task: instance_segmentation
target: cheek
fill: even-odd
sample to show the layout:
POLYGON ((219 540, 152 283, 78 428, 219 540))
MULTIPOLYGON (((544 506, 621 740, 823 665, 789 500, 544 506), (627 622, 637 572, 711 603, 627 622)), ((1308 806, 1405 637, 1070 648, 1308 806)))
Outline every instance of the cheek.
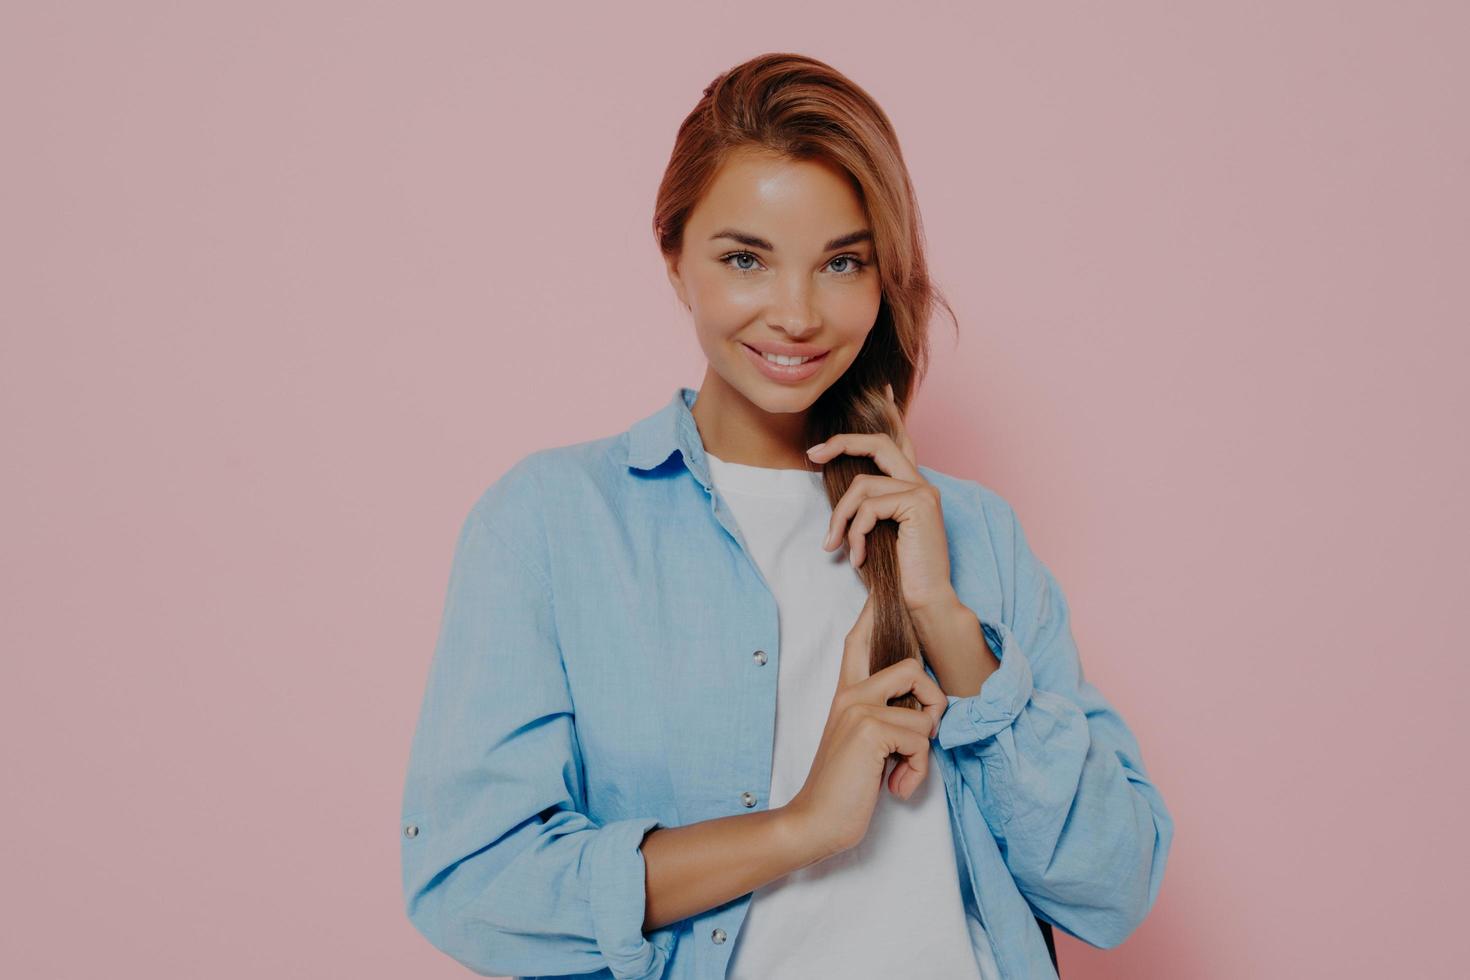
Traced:
POLYGON ((733 281, 727 276, 722 276, 717 273, 692 276, 686 279, 689 299, 701 333, 713 335, 728 333, 743 328, 763 306, 763 299, 758 287, 733 281))
POLYGON ((722 311, 746 311, 760 308, 765 302, 763 288, 753 282, 743 282, 731 276, 714 272, 697 277, 691 285, 698 298, 697 305, 715 313, 722 311))
POLYGON ((874 323, 881 307, 881 289, 875 282, 871 288, 851 288, 842 292, 834 292, 826 304, 824 318, 827 324, 845 337, 861 342, 874 323))

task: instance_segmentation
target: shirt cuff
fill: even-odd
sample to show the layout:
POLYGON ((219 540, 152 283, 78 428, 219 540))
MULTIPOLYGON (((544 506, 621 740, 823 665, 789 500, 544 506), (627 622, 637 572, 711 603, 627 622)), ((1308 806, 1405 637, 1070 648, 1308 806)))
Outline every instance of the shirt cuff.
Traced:
POLYGON ((947 695, 948 707, 942 717, 936 736, 940 746, 946 750, 988 738, 1007 727, 1016 719, 1032 695, 1033 679, 1029 662, 1005 623, 982 623, 982 629, 999 662, 999 667, 986 678, 977 694, 963 697, 947 695))
POLYGON ((645 864, 640 850, 643 838, 648 831, 662 825, 656 818, 636 817, 607 823, 597 831, 586 852, 589 901, 595 939, 613 975, 619 978, 640 978, 658 975, 662 970, 661 958, 667 952, 650 941, 642 931, 646 908, 645 864))

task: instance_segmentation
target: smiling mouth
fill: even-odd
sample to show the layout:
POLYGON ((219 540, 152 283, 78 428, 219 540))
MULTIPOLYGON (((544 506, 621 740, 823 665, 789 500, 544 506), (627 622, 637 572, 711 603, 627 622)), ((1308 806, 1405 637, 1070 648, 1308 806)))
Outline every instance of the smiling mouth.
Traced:
POLYGON ((742 344, 756 355, 772 365, 784 367, 791 367, 800 366, 823 358, 830 352, 824 352, 818 355, 807 356, 802 358, 783 361, 774 359, 780 355, 768 355, 748 344, 742 344))

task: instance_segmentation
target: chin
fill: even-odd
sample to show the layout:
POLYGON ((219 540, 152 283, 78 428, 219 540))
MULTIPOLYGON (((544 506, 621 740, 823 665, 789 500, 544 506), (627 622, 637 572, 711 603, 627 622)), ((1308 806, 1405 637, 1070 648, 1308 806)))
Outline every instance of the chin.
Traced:
POLYGON ((797 413, 806 411, 826 389, 818 377, 801 386, 784 386, 777 383, 757 379, 740 389, 749 401, 771 414, 797 413))
POLYGON ((816 394, 809 396, 801 392, 778 392, 774 396, 763 399, 751 399, 770 414, 792 414, 806 411, 816 401, 816 394))

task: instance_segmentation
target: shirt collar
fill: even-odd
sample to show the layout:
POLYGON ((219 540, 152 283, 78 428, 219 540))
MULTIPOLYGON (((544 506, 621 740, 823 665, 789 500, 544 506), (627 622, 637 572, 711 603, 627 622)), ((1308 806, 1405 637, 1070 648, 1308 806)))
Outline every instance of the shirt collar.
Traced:
POLYGON ((629 466, 641 470, 652 469, 664 463, 676 450, 680 452, 685 464, 707 489, 712 485, 701 437, 691 411, 698 395, 697 390, 681 386, 659 411, 636 422, 628 431, 626 461, 629 466))

